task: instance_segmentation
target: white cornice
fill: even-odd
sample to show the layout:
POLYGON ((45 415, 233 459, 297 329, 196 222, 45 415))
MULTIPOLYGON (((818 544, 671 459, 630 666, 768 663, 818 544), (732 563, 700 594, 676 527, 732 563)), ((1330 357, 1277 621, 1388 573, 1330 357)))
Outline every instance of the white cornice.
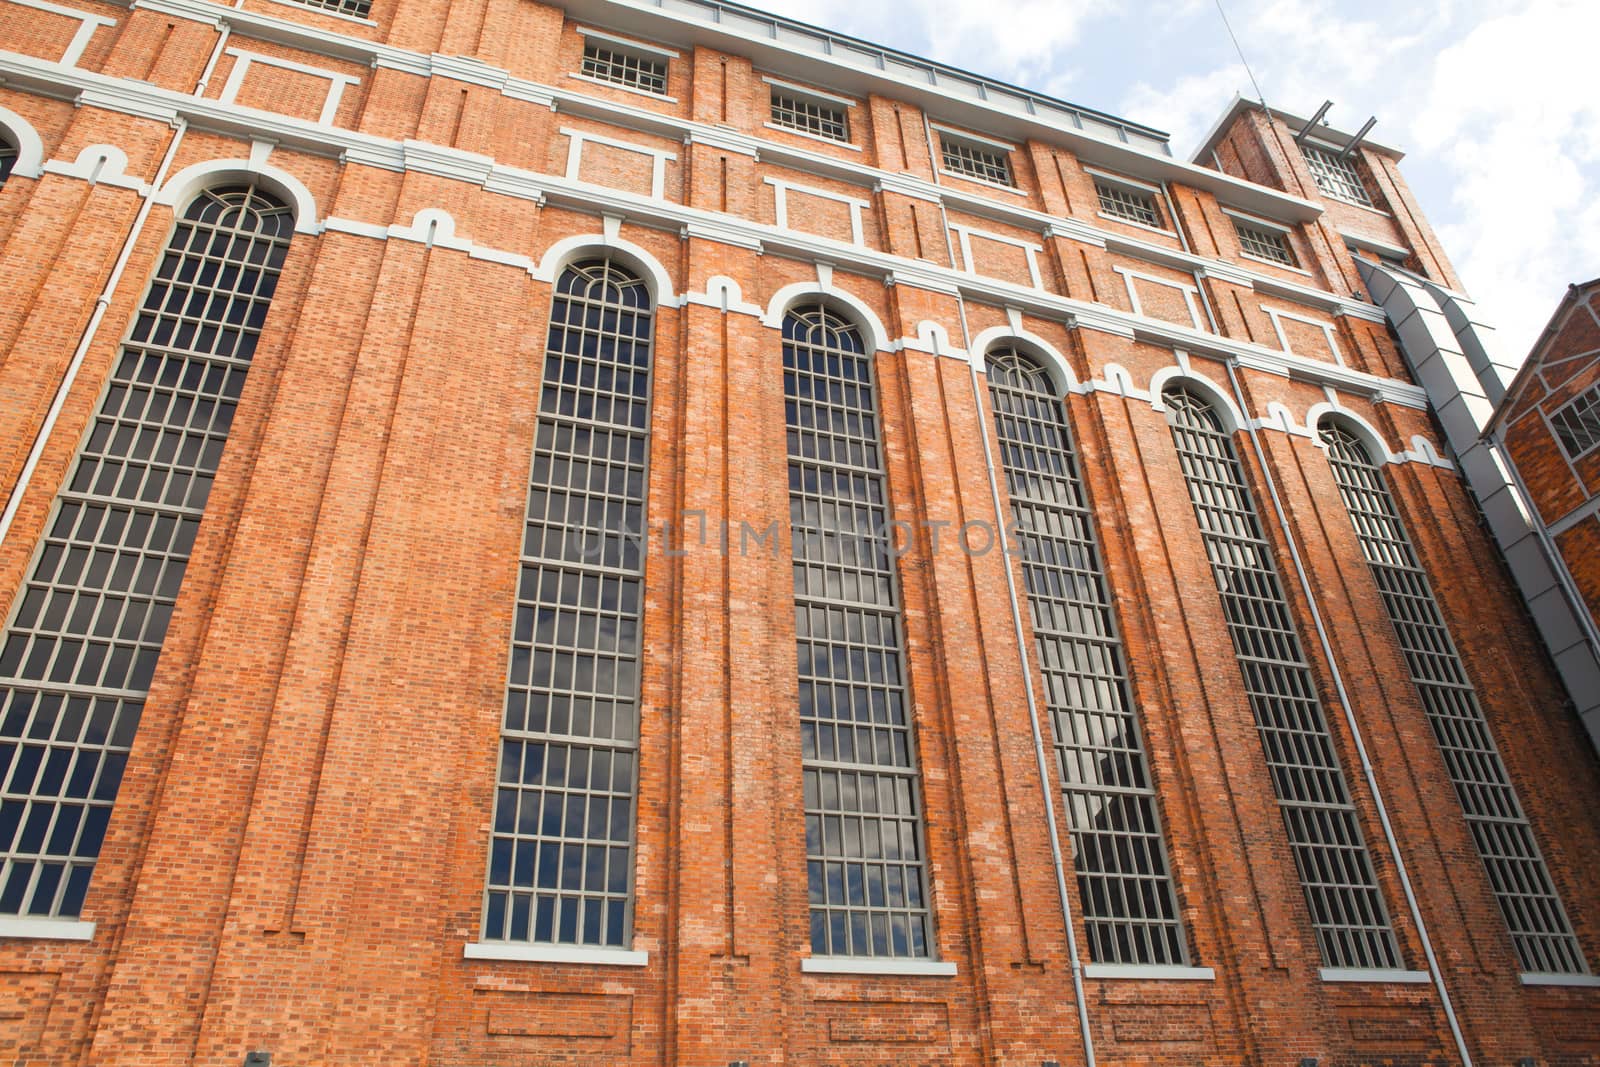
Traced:
MULTIPOLYGON (((80 100, 109 110, 168 119, 183 118, 197 126, 251 138, 271 140, 322 155, 389 170, 428 173, 476 185, 489 191, 565 206, 592 214, 623 216, 633 222, 744 247, 788 254, 808 262, 824 261, 895 284, 905 284, 1033 313, 1077 326, 1239 362, 1242 366, 1379 398, 1409 407, 1426 408, 1426 395, 1420 387, 1099 305, 838 241, 571 179, 504 166, 485 156, 416 141, 401 142, 178 93, 140 82, 116 78, 0 51, 0 74, 8 83, 77 88, 80 100)), ((383 224, 349 220, 342 227, 353 234, 383 224)), ((485 257, 502 261, 519 253, 485 250, 485 257)), ((1041 222, 1059 227, 1064 221, 1038 215, 1041 222)))

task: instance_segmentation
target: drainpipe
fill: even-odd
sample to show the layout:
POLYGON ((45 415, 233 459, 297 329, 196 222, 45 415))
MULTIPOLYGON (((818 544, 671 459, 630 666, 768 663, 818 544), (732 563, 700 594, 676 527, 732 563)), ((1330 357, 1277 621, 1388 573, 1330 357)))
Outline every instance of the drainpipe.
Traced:
MULTIPOLYGON (((1065 864, 1048 769, 1048 760, 1034 688, 1019 595, 1010 561, 1012 553, 1000 495, 998 475, 982 400, 982 392, 975 361, 979 354, 971 352, 971 338, 962 294, 958 291, 956 295, 964 348, 968 353, 969 370, 996 526, 998 542, 1001 548, 1011 615, 1020 658, 1035 755, 1045 807, 1047 829, 1057 888, 1066 930, 1070 969, 1085 1058, 1086 1067, 1097 1067, 1083 980, 1083 969, 1076 936, 1074 918, 1065 873, 1065 864)), ((940 184, 938 157, 925 111, 922 116, 935 184, 940 184)), ((956 263, 945 206, 941 197, 939 208, 943 232, 951 265, 956 263)))
MULTIPOLYGON (((55 393, 42 425, 36 434, 17 482, 0 516, 0 545, 4 544, 44 450, 130 259, 154 204, 154 199, 164 183, 188 127, 188 120, 180 116, 174 123, 175 132, 152 181, 142 195, 139 209, 103 289, 96 299, 93 310, 55 393)), ((231 33, 231 27, 223 22, 218 38, 193 95, 202 96, 231 33)))
MULTIPOLYGON (((1373 799, 1387 845, 1403 888, 1408 908, 1419 935, 1426 961, 1463 1066, 1472 1067, 1473 1062, 1455 1013, 1403 858, 1347 691, 1305 567, 1290 526, 1286 510, 1270 471, 1257 426, 1245 416, 1244 422, 1279 524, 1290 554, 1299 584, 1307 602, 1319 643, 1329 668, 1341 707, 1356 748, 1363 775, 1373 799)), ((1236 362, 1230 359, 1226 365, 1233 396, 1242 417, 1245 411, 1245 401, 1236 371, 1236 362)))

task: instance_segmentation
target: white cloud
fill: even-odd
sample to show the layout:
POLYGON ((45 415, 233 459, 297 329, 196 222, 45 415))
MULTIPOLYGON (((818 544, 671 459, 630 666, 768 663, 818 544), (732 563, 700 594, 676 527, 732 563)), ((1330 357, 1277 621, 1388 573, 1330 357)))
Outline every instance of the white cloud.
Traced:
POLYGON ((1593 4, 1545 1, 1484 22, 1438 54, 1426 95, 1413 124, 1418 153, 1440 158, 1452 177, 1448 204, 1425 203, 1468 290, 1480 299, 1491 321, 1497 321, 1508 355, 1525 355, 1568 284, 1600 275, 1600 96, 1595 90, 1592 43, 1600 37, 1600 9, 1593 4))

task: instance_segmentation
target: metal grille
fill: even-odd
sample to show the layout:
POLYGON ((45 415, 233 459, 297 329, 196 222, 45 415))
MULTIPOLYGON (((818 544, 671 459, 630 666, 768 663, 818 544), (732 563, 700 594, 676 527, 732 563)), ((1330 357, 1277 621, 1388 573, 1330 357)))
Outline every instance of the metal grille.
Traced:
POLYGON ((667 61, 663 59, 621 50, 588 38, 585 44, 581 70, 584 75, 658 95, 665 95, 667 90, 667 61))
POLYGON ((650 403, 652 316, 650 296, 642 281, 604 259, 571 266, 559 278, 553 298, 519 572, 483 921, 484 940, 626 947, 631 941, 633 845, 638 725, 640 636, 650 403))
POLYGON ((1336 153, 1307 144, 1301 147, 1316 185, 1324 193, 1335 198, 1371 207, 1372 202, 1351 160, 1336 153))
POLYGON ((1207 401, 1179 385, 1163 392, 1169 422, 1229 629, 1325 967, 1397 969, 1401 960, 1351 798, 1282 587, 1230 438, 1207 401))
POLYGON ((945 135, 941 139, 941 151, 944 169, 952 173, 1007 186, 1015 186, 1008 155, 1004 151, 986 147, 945 135))
POLYGON ((1383 477, 1360 441, 1341 427, 1325 422, 1321 429, 1338 486, 1401 647, 1524 970, 1539 973, 1584 973, 1588 968, 1486 720, 1474 686, 1468 678, 1383 477))
POLYGON ((14 167, 18 154, 18 150, 6 141, 0 139, 0 186, 2 186, 14 167))
POLYGON ((926 957, 932 955, 918 770, 901 653, 900 615, 870 358, 856 329, 818 305, 794 310, 785 317, 783 347, 799 691, 812 950, 818 956, 926 957))
POLYGON ((846 108, 773 88, 771 100, 771 117, 774 124, 840 142, 849 142, 846 108))
POLYGON ((1080 477, 1068 425, 1047 374, 1028 357, 1011 349, 989 355, 987 373, 1013 519, 1022 551, 1022 566, 1069 821, 1083 917, 1094 961, 1133 964, 1184 964, 1186 948, 1165 850, 1155 796, 1125 670, 1125 658, 1101 564, 1093 518, 1080 477))
POLYGON ((371 4, 370 0, 295 0, 306 6, 353 17, 366 19, 369 15, 371 4))
POLYGON ((1566 405, 1550 415, 1550 423, 1568 457, 1575 460, 1600 444, 1600 385, 1587 390, 1566 405))
POLYGON ((217 466, 292 233, 293 220, 286 207, 249 186, 202 193, 178 221, 135 323, 117 358, 108 388, 56 504, 0 650, 0 914, 71 917, 80 911, 217 466))
POLYGON ((1234 218, 1234 224, 1243 252, 1249 255, 1292 267, 1297 265, 1286 234, 1280 231, 1253 225, 1234 218))
POLYGON ((1157 228, 1162 226, 1160 215, 1153 195, 1145 191, 1097 181, 1095 185, 1101 211, 1114 217, 1157 228))

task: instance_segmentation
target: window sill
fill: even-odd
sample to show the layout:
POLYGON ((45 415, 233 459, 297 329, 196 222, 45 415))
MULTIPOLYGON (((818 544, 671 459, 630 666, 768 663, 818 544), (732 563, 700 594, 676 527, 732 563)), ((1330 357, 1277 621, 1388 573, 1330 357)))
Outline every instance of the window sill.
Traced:
POLYGON ((54 919, 11 916, 0 917, 0 938, 43 939, 78 941, 91 941, 94 935, 97 924, 76 919, 54 919))
POLYGON ((1097 217, 1105 220, 1132 227, 1152 233, 1160 234, 1171 239, 1175 236, 1171 230, 1115 215, 1102 211, 1096 212, 1097 217))
POLYGON ((572 79, 603 87, 641 96, 649 99, 671 103, 678 103, 677 99, 664 93, 657 93, 580 73, 574 73, 569 72, 568 77, 572 79))
POLYGON ((1426 984, 1433 980, 1428 972, 1394 969, 1346 968, 1320 968, 1320 978, 1326 982, 1349 983, 1426 984))
POLYGON ((988 188, 1002 191, 1019 196, 1028 197, 1028 193, 1014 186, 1005 185, 1000 183, 949 170, 941 167, 938 173, 988 188))
POLYGON ((1600 988, 1600 976, 1580 974, 1544 973, 1521 973, 1520 978, 1521 984, 1528 986, 1558 986, 1600 988))
POLYGON ((376 27, 377 23, 373 19, 327 9, 304 3, 299 0, 269 0, 271 2, 295 8, 304 11, 311 11, 315 13, 369 27, 376 27))
POLYGON ((1083 972, 1085 978, 1096 979, 1173 980, 1210 981, 1216 979, 1213 968, 1175 965, 1091 964, 1084 965, 1083 972))
POLYGON ((861 147, 846 140, 840 140, 803 130, 771 122, 765 122, 763 128, 843 148, 858 152, 862 151, 861 147))
POLYGON ((577 946, 487 942, 470 942, 463 947, 463 959, 534 962, 611 966, 642 967, 648 965, 649 955, 647 951, 577 946))
POLYGON ((802 973, 907 976, 954 976, 957 972, 956 964, 950 962, 898 958, 848 957, 805 957, 800 960, 802 973))
POLYGON ((1311 278, 1311 272, 1299 267, 1247 252, 1241 251, 1241 258, 1256 263, 1264 264, 1274 268, 1295 273, 1311 278))
POLYGON ((1367 204, 1331 193, 1326 192, 1317 187, 1319 192, 1324 198, 1337 203, 1373 213, 1385 218, 1393 218, 1390 213, 1378 208, 1371 204, 1367 204))

